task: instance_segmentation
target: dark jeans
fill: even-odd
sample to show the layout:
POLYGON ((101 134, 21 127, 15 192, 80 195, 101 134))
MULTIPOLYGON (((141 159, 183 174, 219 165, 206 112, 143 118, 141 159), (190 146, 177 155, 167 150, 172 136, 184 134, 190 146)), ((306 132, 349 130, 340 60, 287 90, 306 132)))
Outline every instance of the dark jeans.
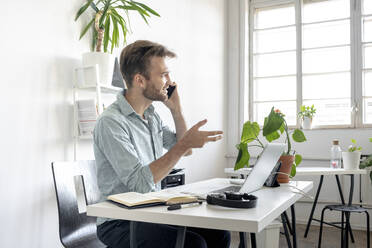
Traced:
MULTIPOLYGON (((175 248, 177 233, 177 228, 174 226, 141 222, 137 222, 135 227, 136 231, 136 239, 138 247, 145 248, 175 248)), ((187 226, 184 247, 191 248, 229 248, 230 244, 230 232, 219 230, 188 227, 187 226)), ((97 227, 97 235, 102 242, 111 248, 130 248, 130 232, 129 221, 119 220, 115 220, 113 221, 107 221, 97 227)))

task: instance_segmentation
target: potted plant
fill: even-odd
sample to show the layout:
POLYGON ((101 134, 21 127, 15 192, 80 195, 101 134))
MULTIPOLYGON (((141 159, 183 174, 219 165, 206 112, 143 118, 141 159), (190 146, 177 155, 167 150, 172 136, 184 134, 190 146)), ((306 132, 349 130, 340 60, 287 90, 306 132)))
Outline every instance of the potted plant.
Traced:
MULTIPOLYGON (((365 169, 369 167, 372 167, 372 155, 369 155, 365 160, 360 163, 359 168, 361 169, 365 169)), ((372 171, 370 171, 370 174, 369 174, 371 182, 372 184, 372 171)), ((369 141, 372 142, 372 138, 369 138, 369 141)))
MULTIPOLYGON (((280 171, 284 174, 278 174, 278 181, 281 183, 287 183, 289 179, 288 175, 295 176, 296 172, 296 167, 302 162, 302 157, 300 154, 296 154, 292 149, 290 135, 295 142, 302 142, 306 141, 306 138, 302 131, 298 129, 293 130, 292 135, 291 135, 284 117, 286 116, 278 110, 274 110, 273 106, 269 115, 264 120, 264 124, 262 128, 262 134, 268 142, 271 142, 278 139, 283 133, 286 135, 285 140, 287 144, 287 151, 281 156, 280 160, 282 164, 280 171)), ((252 122, 248 121, 244 123, 242 132, 241 143, 236 146, 239 152, 235 165, 234 170, 237 170, 246 166, 248 167, 250 158, 249 147, 257 147, 264 148, 264 143, 258 138, 261 129, 257 122, 252 122)))
POLYGON ((112 54, 114 47, 118 47, 120 43, 120 29, 123 37, 122 44, 125 45, 127 34, 131 31, 128 11, 136 11, 144 20, 148 24, 147 18, 153 15, 160 17, 158 13, 146 5, 137 1, 127 0, 87 0, 84 4, 78 11, 75 17, 75 21, 85 12, 89 9, 93 10, 93 15, 89 22, 82 30, 80 34, 80 40, 91 27, 93 30, 91 52, 85 53, 83 55, 83 66, 92 66, 98 64, 99 66, 99 82, 105 84, 111 84, 114 67, 114 62, 115 58, 112 54), (110 50, 109 48, 109 44, 111 44, 110 50), (102 52, 102 44, 103 46, 103 52, 102 52))
POLYGON ((311 129, 312 124, 312 120, 316 112, 316 110, 314 107, 314 105, 310 106, 308 106, 302 105, 298 114, 298 116, 301 120, 303 130, 304 129, 311 129))
POLYGON ((347 152, 342 152, 343 163, 344 169, 355 170, 359 168, 362 147, 358 147, 355 139, 351 139, 352 145, 349 146, 347 152))

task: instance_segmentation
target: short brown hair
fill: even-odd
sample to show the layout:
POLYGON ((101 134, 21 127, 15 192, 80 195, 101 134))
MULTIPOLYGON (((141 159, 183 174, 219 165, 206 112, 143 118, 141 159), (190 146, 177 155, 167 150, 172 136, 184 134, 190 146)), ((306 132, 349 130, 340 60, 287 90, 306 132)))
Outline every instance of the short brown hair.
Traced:
POLYGON ((169 57, 171 58, 176 57, 176 54, 168 50, 165 46, 146 40, 138 40, 133 43, 126 46, 122 51, 120 57, 120 69, 123 77, 126 82, 128 88, 132 87, 132 82, 134 75, 138 73, 142 75, 147 79, 149 79, 149 74, 150 62, 152 57, 169 57))

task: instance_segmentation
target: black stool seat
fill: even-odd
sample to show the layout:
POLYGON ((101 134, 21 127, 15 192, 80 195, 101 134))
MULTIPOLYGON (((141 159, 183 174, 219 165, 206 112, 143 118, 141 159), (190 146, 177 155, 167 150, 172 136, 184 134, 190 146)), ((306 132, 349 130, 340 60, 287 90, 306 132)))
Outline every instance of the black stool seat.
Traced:
MULTIPOLYGON (((340 204, 336 205, 326 205, 323 209, 321 215, 320 228, 319 233, 318 248, 322 247, 321 246, 322 232, 324 220, 324 214, 327 209, 331 211, 337 211, 341 212, 341 226, 339 227, 341 230, 341 247, 343 248, 347 248, 348 246, 348 242, 349 232, 351 235, 350 220, 350 214, 353 213, 365 213, 366 215, 367 237, 367 248, 370 248, 370 232, 369 215, 368 210, 364 208, 356 205, 351 205, 340 204)), ((339 226, 334 226, 337 227, 339 226)))
POLYGON ((340 205, 328 205, 324 207, 332 211, 352 212, 357 212, 362 213, 360 212, 365 212, 368 210, 364 208, 357 205, 342 205, 338 204, 340 205))

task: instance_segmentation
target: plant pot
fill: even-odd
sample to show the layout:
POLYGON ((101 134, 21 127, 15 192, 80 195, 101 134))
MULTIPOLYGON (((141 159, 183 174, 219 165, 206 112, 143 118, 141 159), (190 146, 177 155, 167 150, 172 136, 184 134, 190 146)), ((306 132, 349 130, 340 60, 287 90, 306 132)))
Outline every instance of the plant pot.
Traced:
POLYGON ((312 125, 312 118, 308 117, 304 116, 306 117, 303 117, 302 122, 302 128, 305 129, 311 129, 312 125))
POLYGON ((284 155, 280 157, 279 161, 282 163, 279 171, 283 173, 288 174, 286 175, 282 174, 278 174, 277 181, 280 183, 288 183, 289 181, 289 174, 290 176, 292 166, 294 162, 295 156, 291 155, 284 155))
MULTIPOLYGON (((82 55, 82 59, 83 67, 93 66, 98 65, 98 83, 105 85, 111 85, 113 76, 115 60, 114 56, 110 54, 101 52, 89 52, 82 55)), ((91 85, 95 85, 96 80, 96 75, 92 73, 91 74, 92 70, 84 70, 84 82, 85 86, 91 85)))
POLYGON ((351 170, 355 170, 359 169, 360 160, 361 156, 361 152, 357 151, 353 152, 342 152, 343 166, 344 169, 351 170))

